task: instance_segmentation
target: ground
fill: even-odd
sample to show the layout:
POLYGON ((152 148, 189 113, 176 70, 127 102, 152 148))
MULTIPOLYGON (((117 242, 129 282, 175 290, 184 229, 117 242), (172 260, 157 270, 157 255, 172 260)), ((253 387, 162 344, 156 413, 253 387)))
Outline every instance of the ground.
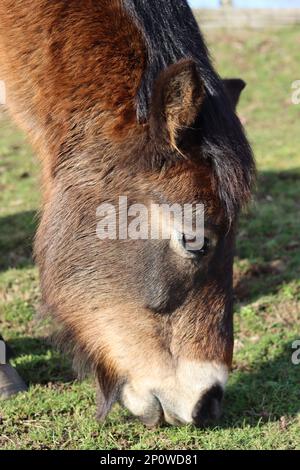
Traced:
POLYGON ((63 358, 44 341, 45 326, 38 324, 34 318, 39 298, 38 280, 31 256, 31 246, 36 223, 36 213, 40 198, 37 163, 23 137, 4 116, 0 122, 0 328, 16 354, 13 362, 30 386, 29 393, 0 404, 0 449, 300 449, 300 366, 292 364, 293 342, 300 338, 300 106, 291 103, 292 83, 300 77, 300 39, 299 28, 274 31, 229 33, 210 31, 207 36, 217 68, 223 76, 241 76, 249 83, 240 105, 240 113, 255 151, 259 172, 255 201, 240 223, 235 271, 236 298, 235 311, 236 344, 233 370, 226 395, 224 414, 218 426, 205 430, 198 430, 193 427, 174 428, 168 427, 149 431, 117 406, 104 425, 99 425, 95 420, 95 393, 91 382, 75 382, 67 359, 63 358))

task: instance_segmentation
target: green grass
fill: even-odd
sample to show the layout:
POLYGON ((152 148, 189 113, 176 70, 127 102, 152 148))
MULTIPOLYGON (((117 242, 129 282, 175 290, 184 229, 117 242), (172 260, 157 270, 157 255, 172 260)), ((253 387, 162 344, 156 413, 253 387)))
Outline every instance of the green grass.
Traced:
POLYGON ((259 171, 258 189, 254 204, 241 220, 235 269, 236 299, 235 311, 236 345, 234 365, 226 396, 224 414, 218 426, 205 430, 198 430, 192 427, 175 428, 167 427, 149 431, 117 406, 103 426, 95 421, 95 393, 91 383, 74 381, 68 360, 62 357, 45 342, 45 326, 39 324, 34 318, 39 299, 37 272, 32 263, 31 246, 36 223, 35 216, 39 203, 38 172, 37 163, 23 137, 7 119, 2 116, 0 123, 0 328, 16 353, 13 363, 30 385, 29 393, 0 404, 0 449, 254 449, 300 449, 300 367, 291 363, 293 341, 300 337, 300 106, 291 105, 291 83, 300 78, 300 32, 296 28, 269 32, 210 32, 207 36, 219 71, 225 76, 242 76, 249 84, 241 102, 240 111, 256 154, 259 171))

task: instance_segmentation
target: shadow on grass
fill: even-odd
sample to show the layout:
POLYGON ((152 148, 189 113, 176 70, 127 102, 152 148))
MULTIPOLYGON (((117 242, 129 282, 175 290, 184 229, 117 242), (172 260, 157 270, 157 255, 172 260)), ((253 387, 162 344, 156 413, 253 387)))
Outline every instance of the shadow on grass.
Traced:
POLYGON ((32 244, 37 225, 37 213, 34 211, 28 211, 0 218, 0 272, 13 268, 22 268, 34 265, 33 264, 32 255, 32 244))
POLYGON ((227 389, 224 407, 224 414, 219 427, 223 428, 234 427, 240 427, 243 425, 257 426, 258 422, 268 422, 277 421, 282 417, 292 417, 297 415, 300 411, 300 365, 293 365, 292 360, 293 351, 291 342, 285 343, 282 347, 282 353, 268 362, 263 362, 256 365, 251 369, 246 372, 239 370, 235 371, 232 376, 231 383, 227 389))
POLYGON ((24 337, 11 340, 10 345, 12 352, 11 358, 16 361, 18 371, 27 384, 37 384, 60 383, 65 383, 73 381, 75 377, 70 360, 56 351, 54 349, 50 341, 44 338, 38 338, 24 337))
POLYGON ((277 294, 285 283, 299 279, 300 275, 300 220, 298 216, 300 209, 300 168, 291 171, 273 172, 262 172, 258 179, 258 188, 253 209, 250 214, 244 215, 241 219, 240 228, 238 233, 237 258, 239 262, 247 261, 251 266, 244 272, 235 271, 235 286, 236 300, 243 303, 252 302, 266 295, 277 294))

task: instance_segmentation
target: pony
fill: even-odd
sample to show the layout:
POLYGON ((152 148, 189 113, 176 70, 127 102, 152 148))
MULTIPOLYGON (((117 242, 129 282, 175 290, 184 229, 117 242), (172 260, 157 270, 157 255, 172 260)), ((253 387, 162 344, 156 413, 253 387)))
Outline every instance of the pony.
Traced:
MULTIPOLYGON (((163 422, 176 425, 192 423, 201 427, 220 416, 224 390, 232 362, 233 348, 233 264, 237 222, 241 209, 249 202, 255 173, 254 157, 235 109, 245 83, 239 79, 222 80, 214 69, 204 40, 191 10, 186 0, 35 0, 0 0, 0 77, 6 84, 8 108, 16 121, 27 133, 40 159, 42 170, 42 207, 34 251, 40 274, 42 309, 56 323, 58 343, 67 347, 79 372, 88 369, 96 380, 98 419, 104 420, 114 403, 119 402, 147 426, 155 426, 163 422), (179 235, 173 227, 170 239, 117 238, 113 240, 97 238, 97 208, 103 204, 116 206, 120 196, 127 198, 129 205, 136 204, 148 208, 156 204, 174 205, 201 204, 204 208, 204 239, 200 250, 190 250, 190 235, 183 226, 179 235)), ((154 216, 164 223, 164 215, 159 212, 154 216)))

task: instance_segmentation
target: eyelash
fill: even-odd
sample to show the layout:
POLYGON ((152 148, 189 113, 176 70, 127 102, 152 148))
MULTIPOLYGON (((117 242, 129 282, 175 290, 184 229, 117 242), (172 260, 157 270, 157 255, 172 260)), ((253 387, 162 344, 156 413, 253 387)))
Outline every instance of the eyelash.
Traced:
POLYGON ((202 247, 198 250, 189 250, 187 246, 188 242, 187 242, 185 234, 182 234, 182 239, 180 240, 183 248, 189 253, 194 255, 196 257, 205 256, 208 254, 210 247, 210 241, 206 236, 204 239, 204 243, 202 247))

